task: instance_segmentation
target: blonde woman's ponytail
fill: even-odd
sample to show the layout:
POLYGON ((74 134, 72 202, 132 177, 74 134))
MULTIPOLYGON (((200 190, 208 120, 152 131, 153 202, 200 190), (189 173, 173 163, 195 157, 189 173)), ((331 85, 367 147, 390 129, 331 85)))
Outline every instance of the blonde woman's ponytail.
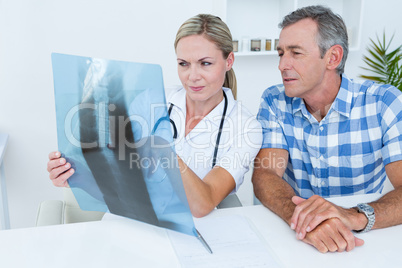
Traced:
POLYGON ((224 84, 223 86, 231 89, 232 93, 234 97, 234 99, 237 99, 237 82, 234 70, 233 71, 233 68, 226 72, 224 84))

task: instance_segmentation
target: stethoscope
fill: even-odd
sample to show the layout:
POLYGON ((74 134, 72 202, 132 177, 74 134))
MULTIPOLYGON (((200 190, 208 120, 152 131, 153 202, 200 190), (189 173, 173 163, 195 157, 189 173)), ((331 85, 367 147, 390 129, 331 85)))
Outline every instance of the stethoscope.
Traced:
MULTIPOLYGON (((227 97, 225 92, 223 91, 224 100, 225 100, 224 106, 224 110, 222 115, 215 145, 214 154, 212 163, 212 167, 214 167, 216 163, 217 156, 221 135, 223 128, 224 122, 226 115, 228 103, 227 97)), ((173 128, 173 140, 177 139, 178 133, 177 128, 175 123, 170 117, 174 104, 172 102, 169 107, 168 112, 169 120, 173 128)), ((161 117, 156 123, 152 131, 152 134, 154 134, 158 126, 162 121, 168 119, 165 117, 161 117)))

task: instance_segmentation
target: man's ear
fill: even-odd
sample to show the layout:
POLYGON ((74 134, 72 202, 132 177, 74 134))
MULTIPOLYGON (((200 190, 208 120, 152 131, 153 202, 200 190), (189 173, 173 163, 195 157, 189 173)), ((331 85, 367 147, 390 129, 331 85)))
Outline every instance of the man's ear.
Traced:
POLYGON ((343 57, 343 49, 341 45, 334 45, 328 50, 326 54, 327 60, 327 68, 332 70, 337 68, 341 62, 343 57))

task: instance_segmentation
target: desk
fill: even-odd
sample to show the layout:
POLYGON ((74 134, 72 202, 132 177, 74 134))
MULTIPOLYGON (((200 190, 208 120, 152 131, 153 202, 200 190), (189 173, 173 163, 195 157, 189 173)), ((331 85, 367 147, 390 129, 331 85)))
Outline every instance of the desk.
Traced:
MULTIPOLYGON (((0 231, 0 267, 97 267, 179 267, 180 265, 168 238, 167 232, 163 229, 128 219, 104 221, 30 228, 0 231)), ((240 215, 249 218, 285 267, 400 267, 402 263, 402 256, 399 245, 402 240, 402 226, 398 226, 357 235, 365 241, 365 245, 357 248, 350 252, 322 254, 312 247, 296 239, 294 233, 285 222, 263 206, 253 206, 214 210, 208 217, 210 218, 228 215, 240 215)), ((356 197, 339 200, 345 204, 355 204, 356 197)), ((196 224, 204 219, 196 219, 196 224)))
POLYGON ((3 162, 8 140, 8 134, 6 134, 0 133, 0 224, 1 228, 5 229, 9 229, 10 227, 8 204, 6 185, 6 181, 3 162))

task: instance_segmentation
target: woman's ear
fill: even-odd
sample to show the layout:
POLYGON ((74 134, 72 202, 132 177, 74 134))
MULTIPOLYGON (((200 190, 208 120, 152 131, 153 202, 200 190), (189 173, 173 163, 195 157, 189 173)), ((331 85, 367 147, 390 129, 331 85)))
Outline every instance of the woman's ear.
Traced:
POLYGON ((226 71, 229 71, 232 67, 234 63, 234 53, 232 52, 231 51, 226 60, 226 71))
POLYGON ((343 57, 343 49, 341 45, 333 45, 327 52, 327 68, 332 70, 337 68, 341 62, 343 57))

